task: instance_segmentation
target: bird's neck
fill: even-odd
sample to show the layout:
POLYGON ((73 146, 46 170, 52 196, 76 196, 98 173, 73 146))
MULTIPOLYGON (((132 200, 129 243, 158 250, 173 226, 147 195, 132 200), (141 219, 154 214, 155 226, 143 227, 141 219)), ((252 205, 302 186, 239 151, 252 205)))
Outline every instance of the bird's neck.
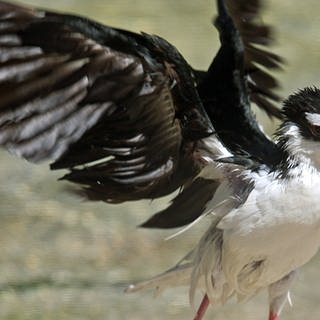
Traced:
POLYGON ((320 172, 320 142, 308 139, 302 136, 298 126, 293 123, 284 123, 280 129, 278 133, 278 143, 283 150, 287 155, 286 161, 289 168, 300 167, 309 167, 310 169, 314 169, 320 172))

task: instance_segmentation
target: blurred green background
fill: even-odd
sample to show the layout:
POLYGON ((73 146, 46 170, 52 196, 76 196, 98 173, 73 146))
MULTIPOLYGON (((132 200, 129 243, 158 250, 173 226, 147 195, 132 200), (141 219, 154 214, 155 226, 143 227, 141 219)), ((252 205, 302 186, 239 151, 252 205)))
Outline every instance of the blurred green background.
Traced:
MULTIPOLYGON (((100 203, 87 203, 63 191, 66 184, 55 182, 62 173, 49 172, 47 164, 35 166, 11 157, 6 152, 0 152, 0 174, 1 178, 0 195, 0 319, 60 319, 64 320, 79 319, 192 319, 193 311, 188 304, 188 288, 180 288, 167 291, 155 300, 150 292, 145 292, 128 295, 123 293, 124 288, 132 282, 149 277, 163 271, 179 260, 201 235, 204 226, 199 225, 178 238, 168 241, 163 240, 172 232, 142 230, 135 227, 166 202, 165 201, 141 202, 134 204, 113 206, 100 203)), ((199 68, 207 67, 218 47, 217 34, 210 23, 215 11, 213 0, 134 0, 82 0, 26 0, 24 3, 88 16, 106 24, 135 31, 143 31, 160 35, 175 45, 192 65, 199 68)), ((320 32, 320 0, 299 1, 295 0, 267 0, 263 20, 275 26, 277 43, 273 50, 287 58, 287 64, 279 77, 283 84, 280 94, 285 96, 299 88, 310 85, 319 85, 320 32)), ((292 291, 294 308, 286 307, 283 320, 303 319, 318 320, 320 316, 318 281, 318 272, 320 261, 316 258, 303 269, 292 291)), ((265 320, 267 316, 267 298, 264 292, 248 303, 238 305, 231 303, 226 306, 211 309, 205 319, 224 320, 248 319, 265 320)), ((275 126, 262 116, 269 130, 275 126)))

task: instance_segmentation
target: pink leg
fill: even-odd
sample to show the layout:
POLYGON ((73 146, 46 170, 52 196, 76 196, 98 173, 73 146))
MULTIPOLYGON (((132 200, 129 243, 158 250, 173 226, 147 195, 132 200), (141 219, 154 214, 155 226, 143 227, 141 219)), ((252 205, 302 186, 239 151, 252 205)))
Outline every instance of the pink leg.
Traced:
MULTIPOLYGON (((195 317, 194 316, 194 320, 202 320, 205 313, 210 303, 208 297, 206 293, 203 298, 199 308, 195 317)), ((277 320, 279 319, 274 319, 277 320)))
POLYGON ((277 314, 273 314, 275 313, 270 312, 269 316, 269 320, 280 320, 280 316, 277 314))

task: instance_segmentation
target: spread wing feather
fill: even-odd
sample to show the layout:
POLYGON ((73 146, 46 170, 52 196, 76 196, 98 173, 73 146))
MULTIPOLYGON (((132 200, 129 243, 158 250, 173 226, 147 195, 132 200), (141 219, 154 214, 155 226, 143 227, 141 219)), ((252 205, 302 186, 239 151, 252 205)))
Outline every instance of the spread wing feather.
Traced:
POLYGON ((268 70, 276 69, 281 69, 284 62, 283 58, 276 54, 271 52, 268 48, 273 42, 273 31, 271 25, 266 25, 261 22, 260 14, 264 3, 260 0, 252 0, 242 1, 226 0, 226 4, 241 37, 244 47, 244 68, 248 78, 248 84, 251 101, 256 103, 260 107, 270 116, 282 118, 281 112, 275 103, 282 99, 275 93, 275 89, 279 88, 279 84, 275 77, 270 74, 268 70))
POLYGON ((193 79, 190 68, 175 48, 159 37, 144 35, 134 35, 104 26, 83 18, 52 13, 0 2, 0 144, 14 154, 34 162, 52 159, 51 169, 68 168, 69 172, 64 178, 85 186, 85 191, 90 198, 113 202, 157 197, 170 193, 183 185, 197 174, 201 168, 201 163, 193 156, 197 140, 209 135, 212 131, 211 124, 204 111, 192 79, 184 82, 184 78, 193 79))
MULTIPOLYGON (((179 226, 192 222, 205 212, 212 210, 218 211, 219 203, 223 204, 225 199, 235 198, 240 200, 239 205, 243 203, 252 189, 251 181, 245 179, 240 183, 236 182, 238 178, 232 173, 245 168, 254 169, 262 165, 272 170, 283 158, 283 152, 261 129, 251 109, 251 102, 254 102, 271 116, 280 117, 280 112, 274 103, 280 100, 274 91, 278 86, 278 81, 266 70, 273 69, 280 69, 283 62, 282 58, 269 51, 268 47, 272 42, 272 30, 270 26, 263 25, 259 17, 262 5, 260 0, 217 0, 218 14, 215 23, 220 35, 221 45, 219 50, 207 72, 196 72, 199 93, 205 108, 215 128, 218 138, 231 153, 223 152, 219 158, 220 165, 217 164, 217 158, 222 149, 216 150, 217 141, 209 143, 209 153, 208 158, 216 163, 207 170, 205 179, 200 175, 174 199, 169 207, 150 218, 143 226, 152 227, 168 227, 179 226), (223 180, 227 181, 231 189, 222 191, 223 180), (219 172, 223 177, 219 178, 219 172)), ((206 158, 204 149, 201 155, 206 158)))
POLYGON ((211 65, 199 84, 198 90, 205 107, 219 137, 224 144, 232 153, 245 155, 272 168, 279 162, 282 156, 282 152, 279 148, 261 129, 251 108, 251 103, 255 102, 270 115, 280 117, 280 110, 273 104, 280 99, 274 91, 278 86, 276 79, 269 73, 268 69, 279 69, 282 63, 282 59, 269 51, 267 46, 272 42, 272 32, 271 27, 263 25, 259 21, 261 6, 261 0, 228 0, 224 1, 218 0, 218 14, 215 23, 220 35, 221 46, 211 65))
POLYGON ((276 81, 256 65, 278 68, 281 61, 274 55, 256 46, 266 44, 269 37, 269 29, 255 24, 256 10, 261 2, 250 0, 253 10, 242 1, 227 0, 235 23, 225 10, 223 0, 218 0, 219 14, 217 23, 222 43, 221 49, 207 73, 193 73, 190 67, 176 49, 162 38, 145 34, 137 34, 104 26, 84 18, 30 9, 0 1, 0 144, 14 154, 34 162, 52 160, 51 169, 68 169, 68 173, 62 178, 83 185, 85 194, 91 199, 116 203, 125 201, 160 197, 181 188, 179 193, 168 208, 150 218, 143 226, 167 228, 182 226, 195 220, 202 214, 223 202, 223 197, 240 198, 238 206, 251 190, 237 186, 233 173, 240 171, 238 162, 214 162, 219 157, 230 157, 234 159, 215 136, 207 138, 213 131, 211 120, 216 127, 219 137, 232 152, 237 151, 238 145, 251 155, 268 157, 264 150, 273 152, 274 146, 260 130, 251 113, 246 85, 250 83, 251 99, 259 99, 268 110, 266 99, 278 100, 272 89, 277 86, 276 81), (261 145, 255 155, 250 148, 252 134, 261 145), (243 37, 245 48, 244 52, 238 35, 239 30, 243 37), (245 189, 245 196, 238 194, 245 189), (253 79, 252 83, 247 79, 248 75, 253 79))

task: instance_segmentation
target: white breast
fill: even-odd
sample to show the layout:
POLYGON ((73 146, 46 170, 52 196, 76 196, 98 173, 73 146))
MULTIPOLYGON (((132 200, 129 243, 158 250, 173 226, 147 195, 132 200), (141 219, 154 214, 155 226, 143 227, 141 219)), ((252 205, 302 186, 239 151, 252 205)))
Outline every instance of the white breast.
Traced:
POLYGON ((275 179, 274 175, 254 175, 255 187, 242 207, 232 211, 222 219, 218 225, 223 231, 222 263, 223 271, 229 286, 236 290, 238 294, 248 296, 278 280, 293 270, 309 261, 317 251, 320 243, 320 177, 318 172, 311 169, 304 169, 304 174, 288 180, 275 179))

